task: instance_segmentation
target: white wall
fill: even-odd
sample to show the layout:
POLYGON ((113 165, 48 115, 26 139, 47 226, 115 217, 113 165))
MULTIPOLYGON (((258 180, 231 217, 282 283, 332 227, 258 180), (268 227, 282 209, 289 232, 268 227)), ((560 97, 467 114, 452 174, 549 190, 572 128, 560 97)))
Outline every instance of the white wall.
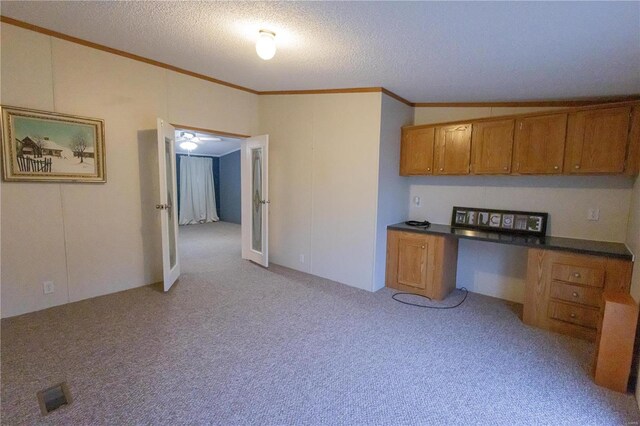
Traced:
POLYGON ((399 176, 401 127, 413 123, 413 108, 406 105, 386 95, 382 95, 378 175, 378 184, 376 230, 375 261, 373 283, 373 291, 377 290, 385 286, 386 251, 387 233, 386 226, 407 220, 409 210, 406 201, 409 194, 409 183, 407 178, 399 176))
POLYGON ((154 144, 142 130, 156 128, 156 117, 164 117, 171 122, 237 133, 252 134, 257 131, 258 107, 256 95, 218 85, 2 23, 1 58, 2 104, 101 118, 105 120, 107 184, 1 183, 1 234, 2 315, 6 317, 160 281, 157 237, 154 231, 157 215, 153 207, 154 171, 149 161, 154 152, 154 144), (53 280, 57 291, 50 295, 43 295, 42 284, 45 280, 53 280))
POLYGON ((378 170, 378 154, 380 139, 381 93, 361 93, 357 94, 282 95, 260 96, 260 133, 270 134, 270 254, 272 262, 367 290, 372 290, 375 237, 378 170), (300 263, 300 255, 305 255, 305 263, 300 263))
MULTIPOLYGON (((627 226, 633 181, 625 177, 568 177, 534 176, 530 177, 496 176, 461 176, 457 177, 410 177, 410 218, 417 220, 427 219, 434 223, 450 224, 452 206, 462 206, 550 212, 548 235, 621 242, 627 240, 627 226), (589 207, 600 208, 600 221, 592 222, 585 219, 589 207), (421 196, 421 207, 415 206, 412 199, 416 196, 421 196)), ((472 291, 518 302, 523 301, 526 272, 526 249, 490 243, 461 240, 459 247, 458 274, 458 286, 467 288, 472 291)), ((416 108, 414 115, 417 124, 422 124, 534 111, 534 108, 416 108)))

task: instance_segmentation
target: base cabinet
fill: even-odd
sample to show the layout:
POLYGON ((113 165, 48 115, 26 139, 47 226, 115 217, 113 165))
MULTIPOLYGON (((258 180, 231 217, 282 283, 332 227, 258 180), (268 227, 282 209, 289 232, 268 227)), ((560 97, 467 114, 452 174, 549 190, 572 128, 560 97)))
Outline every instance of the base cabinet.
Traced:
POLYGON ((400 291, 418 294, 437 300, 442 300, 456 287, 457 239, 431 235, 398 231, 388 231, 387 246, 386 286, 400 291))
POLYGON ((588 340, 595 341, 601 324, 602 298, 603 292, 607 291, 628 294, 631 282, 632 262, 618 259, 586 255, 581 255, 551 250, 529 249, 523 318, 526 324, 588 340))

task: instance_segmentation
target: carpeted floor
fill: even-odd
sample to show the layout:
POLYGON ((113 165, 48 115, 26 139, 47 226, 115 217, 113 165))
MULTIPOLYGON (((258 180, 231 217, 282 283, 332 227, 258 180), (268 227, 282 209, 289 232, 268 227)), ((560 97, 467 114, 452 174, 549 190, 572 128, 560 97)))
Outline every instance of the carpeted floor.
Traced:
MULTIPOLYGON (((498 300, 471 293, 463 306, 453 310, 428 310, 403 305, 392 300, 390 290, 369 293, 274 265, 269 271, 240 260, 239 225, 220 223, 180 228, 183 277, 168 295, 146 287, 2 320, 2 424, 50 423, 55 424, 254 424, 265 425, 312 424, 477 424, 620 425, 640 421, 640 415, 633 396, 615 393, 595 386, 589 374, 593 346, 585 342, 524 326, 509 307, 498 300), (73 404, 41 418, 35 395, 38 390, 65 379, 75 399, 73 404)), ((456 292, 445 303, 455 303, 462 295, 456 292)))

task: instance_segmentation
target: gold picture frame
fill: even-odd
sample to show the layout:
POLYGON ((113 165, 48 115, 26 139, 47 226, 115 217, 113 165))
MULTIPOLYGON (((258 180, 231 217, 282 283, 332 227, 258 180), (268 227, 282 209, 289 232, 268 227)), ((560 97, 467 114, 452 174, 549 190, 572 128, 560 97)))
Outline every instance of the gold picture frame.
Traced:
POLYGON ((5 181, 60 182, 75 182, 106 183, 104 125, 104 120, 100 119, 8 106, 1 107, 3 177, 5 181))

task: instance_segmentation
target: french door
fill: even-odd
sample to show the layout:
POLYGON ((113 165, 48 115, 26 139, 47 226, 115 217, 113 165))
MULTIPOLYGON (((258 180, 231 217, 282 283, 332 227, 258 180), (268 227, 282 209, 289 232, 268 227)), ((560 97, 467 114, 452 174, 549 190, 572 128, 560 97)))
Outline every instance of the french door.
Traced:
POLYGON ((268 134, 249 138, 242 142, 241 178, 242 220, 241 226, 242 240, 242 258, 252 261, 265 267, 269 266, 268 251, 268 220, 269 208, 268 185, 268 134))

